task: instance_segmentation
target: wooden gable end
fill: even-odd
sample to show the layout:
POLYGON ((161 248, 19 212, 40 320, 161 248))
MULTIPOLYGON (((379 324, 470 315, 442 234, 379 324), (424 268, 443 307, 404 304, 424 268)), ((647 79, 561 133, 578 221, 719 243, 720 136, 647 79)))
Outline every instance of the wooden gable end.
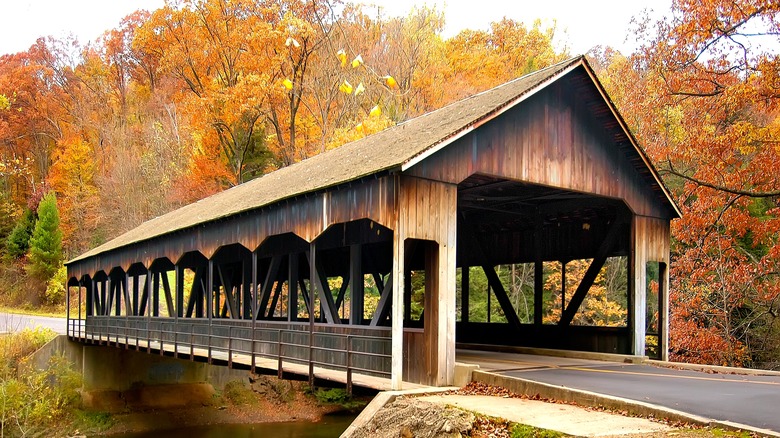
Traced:
POLYGON ((579 67, 497 117, 477 127, 473 131, 406 170, 408 175, 458 184, 475 174, 525 182, 623 200, 635 214, 665 219, 677 217, 663 191, 623 130, 584 68, 579 67))

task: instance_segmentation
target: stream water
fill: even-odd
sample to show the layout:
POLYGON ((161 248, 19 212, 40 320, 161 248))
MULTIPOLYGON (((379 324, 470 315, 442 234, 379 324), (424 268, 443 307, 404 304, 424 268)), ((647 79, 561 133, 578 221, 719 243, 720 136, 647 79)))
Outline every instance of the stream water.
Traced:
POLYGON ((327 415, 319 422, 295 422, 225 425, 213 425, 167 430, 162 429, 148 432, 111 435, 112 438, 155 438, 159 437, 174 438, 302 438, 337 438, 354 421, 355 415, 327 415))

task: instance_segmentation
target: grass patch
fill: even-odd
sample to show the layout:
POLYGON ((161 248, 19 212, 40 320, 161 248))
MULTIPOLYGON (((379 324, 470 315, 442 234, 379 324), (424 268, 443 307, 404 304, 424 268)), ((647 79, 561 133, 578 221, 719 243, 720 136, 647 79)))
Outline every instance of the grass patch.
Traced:
POLYGON ((244 382, 237 380, 227 382, 222 392, 222 397, 228 402, 234 405, 242 405, 253 404, 257 401, 255 393, 244 382))
POLYGON ((41 316, 46 317, 53 317, 62 318, 66 317, 66 312, 64 308, 58 308, 34 307, 30 305, 17 307, 0 306, 0 313, 41 316))
POLYGON ((523 424, 514 424, 511 429, 511 438, 557 438, 567 436, 560 432, 544 429, 542 429, 523 424))

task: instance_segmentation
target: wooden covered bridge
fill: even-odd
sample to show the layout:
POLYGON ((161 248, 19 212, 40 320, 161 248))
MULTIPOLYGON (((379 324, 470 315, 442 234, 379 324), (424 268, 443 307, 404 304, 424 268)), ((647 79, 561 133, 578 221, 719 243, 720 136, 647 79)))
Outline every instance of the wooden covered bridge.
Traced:
POLYGON ((652 165, 635 141, 584 58, 578 57, 539 71, 155 218, 67 263, 70 293, 68 330, 71 338, 188 357, 241 357, 278 361, 280 374, 287 363, 336 369, 390 378, 395 389, 404 381, 443 386, 453 382, 456 343, 547 347, 646 355, 646 338, 663 357, 666 350, 670 221, 680 214, 652 165), (590 318, 601 307, 611 307, 614 320, 590 318))

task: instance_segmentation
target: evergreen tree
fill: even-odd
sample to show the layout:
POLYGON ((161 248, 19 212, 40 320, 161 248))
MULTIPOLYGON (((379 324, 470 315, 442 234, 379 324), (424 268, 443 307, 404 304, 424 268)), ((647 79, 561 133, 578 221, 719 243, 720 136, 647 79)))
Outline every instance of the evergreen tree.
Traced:
POLYGON ((17 259, 25 255, 29 247, 30 238, 35 224, 35 215, 33 211, 27 209, 16 224, 7 237, 5 244, 6 254, 13 259, 17 259))
POLYGON ((38 218, 30 240, 28 272, 35 278, 43 282, 48 281, 57 271, 61 265, 63 256, 62 249, 62 233, 59 227, 60 222, 56 204, 56 198, 53 192, 49 192, 41 201, 38 208, 38 218))

